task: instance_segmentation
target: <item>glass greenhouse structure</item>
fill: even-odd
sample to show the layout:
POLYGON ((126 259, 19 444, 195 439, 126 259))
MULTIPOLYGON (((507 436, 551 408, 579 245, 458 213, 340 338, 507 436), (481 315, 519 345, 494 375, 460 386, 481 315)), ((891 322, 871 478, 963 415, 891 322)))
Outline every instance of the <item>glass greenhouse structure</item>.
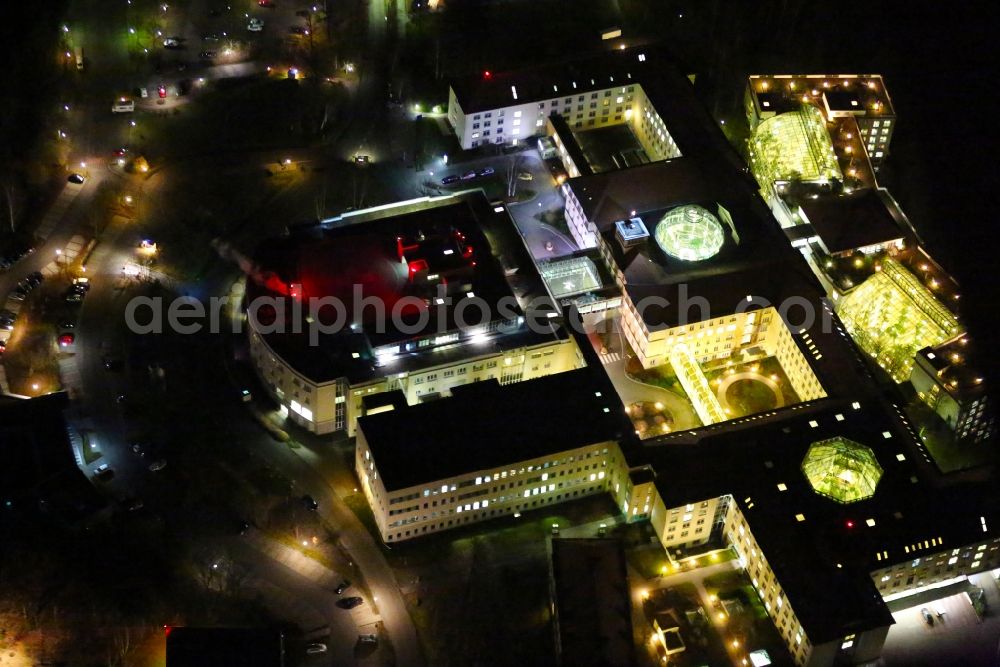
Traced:
POLYGON ((812 105, 803 105, 799 110, 780 114, 762 121, 754 131, 749 142, 751 167, 754 175, 763 190, 770 191, 775 183, 792 181, 821 182, 843 178, 822 112, 812 105))
POLYGON ((883 472, 873 452, 869 447, 842 437, 836 437, 816 442, 810 446, 802 463, 802 470, 815 492, 839 503, 848 504, 869 498, 873 495, 883 472))
POLYGON ((684 261, 702 261, 715 256, 721 248, 725 239, 725 233, 721 223, 709 210, 697 205, 688 205, 672 209, 665 214, 657 224, 654 233, 654 238, 661 249, 670 256, 684 261))
POLYGON ((844 297, 837 308, 839 315, 855 342, 898 382, 909 380, 915 353, 924 347, 935 346, 959 333, 962 329, 956 317, 914 276, 895 260, 887 257, 882 263, 881 269, 844 297))

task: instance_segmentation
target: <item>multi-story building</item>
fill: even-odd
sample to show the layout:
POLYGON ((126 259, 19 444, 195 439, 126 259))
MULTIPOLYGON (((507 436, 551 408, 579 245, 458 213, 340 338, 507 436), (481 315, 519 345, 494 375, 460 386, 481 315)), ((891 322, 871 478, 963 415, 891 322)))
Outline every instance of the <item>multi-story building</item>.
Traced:
POLYGON ((542 313, 540 326, 534 326, 537 304, 545 302, 545 287, 505 209, 490 206, 482 193, 422 200, 347 214, 285 238, 266 242, 258 254, 256 272, 247 290, 251 359, 263 383, 291 420, 319 434, 342 430, 352 435, 366 396, 399 389, 413 403, 448 394, 454 387, 492 378, 506 384, 574 369, 583 363, 574 339, 542 313), (517 276, 516 288, 507 282, 507 273, 517 276), (287 320, 283 322, 275 321, 278 310, 287 320), (314 314, 309 304, 320 304, 314 314))
POLYGON ((607 492, 621 484, 626 472, 618 441, 624 428, 613 392, 595 389, 585 368, 504 387, 493 381, 454 388, 450 398, 363 416, 358 422, 355 469, 384 541, 390 543, 492 518, 516 516, 523 512, 591 494, 607 492))
POLYGON ((983 375, 975 366, 972 347, 967 334, 963 333, 934 347, 925 347, 917 351, 909 379, 920 399, 944 421, 959 442, 979 444, 993 437, 996 432, 996 420, 992 405, 987 394, 983 375))
POLYGON ((431 403, 398 407, 360 419, 355 467, 384 541, 401 541, 479 521, 518 517, 521 513, 596 493, 609 493, 628 521, 648 520, 669 558, 709 545, 732 546, 779 633, 798 665, 856 664, 877 659, 893 619, 882 597, 907 595, 1000 566, 1000 509, 983 501, 985 488, 938 488, 926 467, 915 465, 921 453, 906 427, 875 397, 851 401, 826 399, 779 416, 676 433, 642 445, 636 443, 604 377, 594 369, 582 369, 507 387, 486 383, 460 388, 452 397, 431 403))
MULTIPOLYGON (((453 81, 449 89, 448 119, 464 149, 490 144, 519 142, 534 136, 547 134, 546 124, 551 116, 561 116, 568 131, 579 132, 627 124, 651 161, 676 157, 680 153, 642 81, 656 67, 656 59, 641 48, 609 52, 593 57, 549 64, 534 68, 503 72, 484 71, 481 75, 453 81)), ((572 141, 571 134, 564 130, 560 135, 562 139, 572 141)))
MULTIPOLYGON (((655 106, 683 157, 616 170, 583 169, 564 184, 570 228, 583 247, 594 248, 619 292, 623 339, 643 370, 669 363, 700 414, 701 426, 640 440, 593 346, 576 345, 587 367, 504 387, 492 382, 453 389, 451 398, 411 405, 399 394, 359 420, 355 467, 384 541, 397 542, 482 520, 501 519, 589 494, 609 493, 628 521, 649 521, 668 558, 710 545, 731 547, 797 665, 814 667, 877 661, 893 619, 884 598, 910 594, 1000 566, 1000 504, 986 483, 942 478, 932 469, 903 412, 880 392, 803 257, 782 239, 782 231, 707 114, 700 110, 682 76, 658 59, 656 70, 639 77, 645 95, 658 101, 666 89, 676 94, 671 104, 655 106), (801 400, 734 419, 723 410, 702 366, 773 356, 801 400), (794 307, 812 314, 803 320, 791 316, 794 307)), ((900 324, 919 338, 931 324, 958 333, 954 318, 891 262, 880 265, 889 307, 908 310, 900 324)), ((836 98, 839 84, 819 82, 803 95, 821 100, 831 118, 852 100, 836 98)), ((573 278, 566 294, 597 281, 585 261, 554 269, 573 278)), ((563 118, 552 123, 567 154, 576 154, 562 135, 569 123, 563 118)), ((579 324, 581 308, 565 309, 566 321, 579 324)), ((852 327, 872 319, 854 309, 852 327)), ((640 63, 660 57, 642 52, 640 63)))
POLYGON ((877 171, 888 156, 891 137, 896 125, 895 110, 880 74, 851 74, 829 75, 822 74, 794 75, 777 75, 750 75, 744 97, 744 104, 751 131, 770 119, 806 106, 819 110, 827 121, 837 124, 847 122, 849 127, 856 127, 872 166, 877 171))

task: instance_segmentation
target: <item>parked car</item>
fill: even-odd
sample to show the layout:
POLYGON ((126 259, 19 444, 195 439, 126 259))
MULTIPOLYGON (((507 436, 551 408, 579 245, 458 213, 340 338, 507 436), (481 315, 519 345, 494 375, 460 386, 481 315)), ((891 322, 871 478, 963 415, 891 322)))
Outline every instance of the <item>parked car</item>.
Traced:
POLYGON ((517 178, 524 181, 533 181, 533 175, 529 172, 519 172, 517 178))
POLYGON ((180 39, 176 37, 168 37, 163 40, 163 46, 166 48, 180 48, 180 39))
POLYGON ((495 169, 489 166, 479 170, 477 174, 479 177, 483 177, 495 174, 495 169))
POLYGON ((108 463, 103 463, 96 468, 95 467, 94 474, 95 478, 105 479, 110 477, 114 474, 111 468, 108 463))
POLYGON ((323 654, 327 653, 327 645, 322 643, 315 643, 309 644, 306 648, 306 655, 316 655, 323 654))
POLYGON ((130 447, 131 451, 141 457, 145 457, 145 448, 141 442, 135 441, 132 442, 130 447))
POLYGON ((247 27, 247 30, 253 32, 258 32, 262 31, 264 26, 263 21, 255 17, 250 17, 247 27))
POLYGON ((210 60, 214 59, 217 55, 215 51, 208 50, 200 53, 199 58, 203 60, 210 60))
POLYGON ((67 181, 71 183, 76 184, 82 185, 86 181, 86 177, 84 175, 74 172, 67 177, 67 181))
POLYGON ((258 5, 265 8, 276 8, 276 3, 272 0, 259 0, 258 5))
POLYGON ((161 470, 165 468, 167 464, 165 460, 160 459, 150 464, 148 469, 152 472, 156 472, 161 470))
POLYGON ((344 580, 336 587, 335 592, 338 595, 340 595, 351 586, 351 581, 344 580))
POLYGON ((921 615, 928 626, 934 626, 934 619, 930 611, 925 607, 920 610, 921 615))
POLYGON ((460 176, 456 175, 450 175, 441 179, 441 185, 449 185, 460 181, 460 176))
POLYGON ((44 279, 44 275, 39 271, 35 271, 26 276, 25 282, 34 287, 35 287, 42 283, 44 279))
POLYGON ((358 636, 361 643, 365 643, 376 644, 377 642, 377 636, 374 634, 362 634, 358 636))
POLYGON ((466 181, 464 180, 469 180, 476 179, 477 175, 476 171, 470 171, 461 175, 461 180, 466 181))
POLYGON ((289 29, 289 33, 296 35, 303 36, 308 35, 309 33, 308 29, 302 26, 290 26, 289 29))
POLYGON ((71 346, 75 341, 75 334, 73 333, 67 332, 60 335, 58 339, 58 343, 60 347, 65 348, 71 346))
POLYGON ((301 500, 306 508, 314 511, 318 509, 318 502, 310 495, 304 495, 301 500))

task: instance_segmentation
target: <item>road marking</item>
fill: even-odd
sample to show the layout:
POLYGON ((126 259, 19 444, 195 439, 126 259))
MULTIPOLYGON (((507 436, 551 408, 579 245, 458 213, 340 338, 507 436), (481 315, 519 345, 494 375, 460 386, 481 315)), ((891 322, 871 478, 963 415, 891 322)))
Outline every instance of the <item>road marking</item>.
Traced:
POLYGON ((610 352, 608 353, 599 353, 601 360, 603 365, 608 365, 616 362, 621 359, 621 354, 618 352, 610 352))

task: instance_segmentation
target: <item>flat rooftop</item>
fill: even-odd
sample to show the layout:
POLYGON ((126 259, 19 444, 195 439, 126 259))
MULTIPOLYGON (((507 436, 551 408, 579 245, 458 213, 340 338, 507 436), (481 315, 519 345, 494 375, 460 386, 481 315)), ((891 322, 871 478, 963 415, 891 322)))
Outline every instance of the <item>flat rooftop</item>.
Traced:
POLYGON ((637 83, 646 71, 655 68, 655 60, 648 57, 640 61, 636 55, 652 53, 647 49, 637 47, 623 50, 610 50, 582 56, 575 55, 566 59, 532 67, 506 71, 488 71, 454 80, 451 85, 462 111, 467 115, 479 112, 558 97, 567 97, 616 86, 625 86, 637 83))
POLYGON ((742 428, 691 431, 644 442, 643 451, 629 456, 630 461, 642 455, 655 469, 666 472, 656 483, 667 508, 729 493, 737 503, 812 642, 818 643, 893 622, 869 575, 871 571, 917 557, 1000 535, 1000 500, 982 484, 948 488, 921 463, 920 452, 890 407, 875 397, 824 401, 820 404, 785 413, 785 419, 750 421, 742 428), (871 497, 844 505, 816 492, 801 468, 811 444, 834 438, 845 438, 872 450, 882 473, 871 497), (985 516, 989 529, 985 532, 980 517, 985 516))
POLYGON ((926 360, 926 364, 934 370, 951 395, 962 400, 977 398, 985 393, 986 384, 979 360, 977 348, 971 341, 967 333, 963 333, 934 347, 926 347, 919 350, 918 355, 926 360))
POLYGON ((825 247, 832 253, 848 252, 860 248, 912 238, 909 230, 901 227, 890 209, 895 203, 884 196, 879 189, 867 188, 852 193, 820 196, 816 199, 806 198, 801 201, 800 207, 805 218, 822 240, 825 247))
POLYGON ((773 111, 780 113, 803 103, 814 105, 832 112, 893 117, 895 113, 891 99, 880 74, 756 74, 748 77, 748 85, 759 114, 773 111))
POLYGON ((64 391, 33 398, 0 395, 0 452, 7 464, 0 471, 0 502, 10 502, 13 509, 34 512, 44 500, 45 511, 68 520, 76 520, 105 506, 106 500, 87 479, 77 464, 64 412, 70 403, 64 391))
POLYGON ((627 565, 623 548, 619 540, 586 538, 582 539, 552 539, 551 544, 551 571, 553 599, 558 630, 560 664, 569 667, 599 667, 635 664, 630 592, 627 575, 627 565))
POLYGON ((621 408, 617 396, 596 370, 583 368, 501 387, 494 379, 453 388, 451 397, 360 418, 357 427, 364 436, 387 490, 395 491, 477 471, 489 472, 516 462, 619 438, 631 429, 621 419, 621 408))
POLYGON ((676 326, 690 316, 700 320, 698 308, 682 311, 681 292, 709 300, 710 318, 732 313, 747 295, 762 296, 776 304, 785 297, 798 296, 816 300, 823 293, 805 263, 785 241, 778 226, 762 201, 744 179, 727 172, 728 167, 693 157, 682 157, 637 167, 572 179, 567 183, 580 202, 588 219, 595 222, 624 278, 625 288, 635 303, 647 297, 666 297, 668 306, 644 309, 643 317, 650 330, 676 326), (722 245, 706 259, 689 261, 667 253, 656 240, 657 228, 666 215, 683 207, 698 207, 713 216, 722 230, 722 245), (641 219, 650 237, 644 242, 624 250, 616 237, 616 223, 634 218, 641 219))
MULTIPOLYGON (((478 350, 499 349, 556 339, 562 335, 554 327, 551 334, 533 333, 523 326, 521 303, 546 294, 544 285, 505 209, 494 210, 481 191, 446 197, 420 200, 348 214, 262 243, 254 257, 255 266, 247 286, 247 300, 266 296, 283 302, 286 313, 294 313, 299 301, 307 314, 311 298, 332 298, 343 304, 343 327, 336 332, 319 334, 318 345, 310 344, 309 326, 303 322, 300 334, 291 329, 263 334, 269 346, 300 374, 320 383, 346 376, 353 384, 384 375, 383 365, 392 365, 392 373, 444 362, 446 354, 469 356, 460 343, 492 323, 501 326, 479 343, 478 350), (373 306, 359 307, 364 301, 382 303, 382 320, 373 306), (471 299, 485 307, 457 307, 460 302, 471 299), (431 344, 417 346, 416 341, 429 339, 431 344), (426 358, 430 349, 435 351, 433 361, 426 358), (508 281, 507 269, 516 275, 508 281), (399 322, 389 315, 399 313, 399 322), (462 322, 455 316, 461 309, 462 322)), ((326 305, 319 310, 318 320, 326 326, 338 321, 338 310, 326 305)), ((261 309, 261 325, 270 325, 267 309, 261 309)))

